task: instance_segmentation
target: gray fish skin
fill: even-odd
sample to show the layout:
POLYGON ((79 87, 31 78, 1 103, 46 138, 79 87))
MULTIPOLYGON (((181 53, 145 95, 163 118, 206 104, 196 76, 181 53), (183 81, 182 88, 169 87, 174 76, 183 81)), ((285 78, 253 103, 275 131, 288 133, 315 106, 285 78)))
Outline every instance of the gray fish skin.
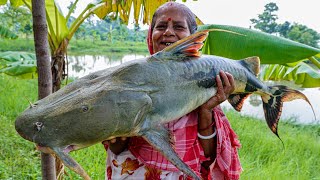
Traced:
MULTIPOLYGON (((233 61, 218 57, 212 56, 203 56, 205 57, 183 61, 162 61, 154 60, 153 57, 130 62, 115 68, 98 72, 77 80, 59 91, 35 103, 36 107, 27 109, 16 121, 16 130, 25 138, 37 144, 41 147, 49 147, 52 149, 59 149, 62 151, 72 146, 72 150, 83 148, 115 137, 126 136, 142 136, 152 129, 157 129, 158 125, 169 122, 182 116, 192 111, 205 102, 216 93, 216 87, 206 88, 199 85, 199 81, 214 78, 225 63, 230 63, 235 66, 233 61)), ((237 73, 238 79, 244 79, 246 74, 245 69, 227 68, 229 69, 221 69, 237 73)), ((236 81, 237 85, 242 83, 236 81)), ((170 157, 175 156, 171 154, 170 157)))
MULTIPOLYGON (((236 61, 225 58, 214 56, 183 55, 183 53, 173 51, 177 49, 190 48, 185 44, 192 43, 195 39, 204 40, 208 31, 197 33, 177 43, 150 57, 125 63, 119 66, 94 73, 79 79, 68 85, 57 92, 35 103, 35 106, 27 109, 16 119, 15 126, 17 132, 24 138, 37 144, 39 151, 56 154, 63 162, 67 166, 85 179, 90 179, 82 167, 69 156, 68 152, 90 146, 97 143, 117 137, 124 137, 141 136, 162 153, 170 162, 187 175, 195 179, 202 179, 188 167, 179 157, 171 146, 170 133, 160 125, 181 117, 197 108, 217 93, 215 79, 220 70, 231 73, 235 80, 236 89, 229 101, 237 110, 241 110, 243 99, 252 93, 261 94, 269 127, 276 133, 278 120, 281 113, 282 101, 294 100, 298 96, 289 96, 298 93, 282 87, 269 88, 255 77, 259 63, 259 58, 253 58, 240 61, 236 61)), ((190 45, 200 48, 199 42, 190 45)), ((187 55, 191 51, 186 51, 187 55)))

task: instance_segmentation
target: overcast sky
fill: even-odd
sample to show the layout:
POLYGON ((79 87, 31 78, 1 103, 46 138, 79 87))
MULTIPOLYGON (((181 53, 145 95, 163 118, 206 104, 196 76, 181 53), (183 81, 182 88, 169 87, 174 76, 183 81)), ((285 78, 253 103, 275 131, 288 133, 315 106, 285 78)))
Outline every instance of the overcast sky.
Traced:
MULTIPOLYGON (((186 5, 206 24, 219 24, 239 26, 248 28, 251 24, 250 19, 253 18, 257 18, 258 14, 262 13, 266 4, 271 2, 275 2, 280 9, 276 12, 279 18, 277 22, 282 24, 284 21, 295 22, 305 25, 319 32, 320 34, 320 0, 201 0, 195 1, 191 0, 187 0, 186 5)), ((58 0, 58 1, 68 5, 70 4, 65 2, 70 0, 58 0)), ((80 2, 88 2, 88 0, 80 0, 80 2)), ((62 9, 67 8, 61 6, 62 9)), ((181 0, 176 1, 181 3, 181 0)))

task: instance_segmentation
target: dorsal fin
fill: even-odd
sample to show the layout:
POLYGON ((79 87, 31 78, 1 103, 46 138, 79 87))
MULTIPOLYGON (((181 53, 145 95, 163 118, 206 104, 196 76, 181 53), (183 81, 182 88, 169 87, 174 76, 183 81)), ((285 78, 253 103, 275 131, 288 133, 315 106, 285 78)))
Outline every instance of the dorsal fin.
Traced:
POLYGON ((207 38, 209 30, 204 30, 195 33, 191 35, 176 42, 170 46, 167 47, 161 51, 153 55, 156 59, 161 60, 179 60, 184 57, 198 57, 202 54, 198 51, 202 48, 203 44, 203 41, 207 38))
POLYGON ((240 63, 254 74, 257 76, 259 74, 260 70, 260 61, 259 57, 255 56, 253 57, 249 57, 239 61, 240 63))

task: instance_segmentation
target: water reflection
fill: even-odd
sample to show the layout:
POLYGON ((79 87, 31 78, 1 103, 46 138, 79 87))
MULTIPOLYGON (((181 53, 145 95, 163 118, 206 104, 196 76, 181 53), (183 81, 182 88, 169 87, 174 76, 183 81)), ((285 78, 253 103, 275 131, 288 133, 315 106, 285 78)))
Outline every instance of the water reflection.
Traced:
MULTIPOLYGON (((109 55, 93 55, 71 56, 68 57, 69 65, 69 76, 78 78, 86 75, 90 73, 110 67, 116 66, 128 61, 145 57, 148 55, 125 54, 113 53, 109 55)), ((286 119, 295 121, 298 123, 306 123, 304 124, 319 123, 320 121, 320 88, 310 88, 306 89, 300 88, 289 82, 281 82, 281 84, 290 86, 303 92, 309 99, 314 108, 316 114, 317 120, 314 119, 313 113, 309 105, 305 101, 301 100, 297 100, 290 102, 285 102, 282 111, 282 119, 286 119)), ((251 95, 245 102, 242 109, 241 114, 248 115, 264 119, 262 104, 260 96, 255 95, 251 95)), ((221 104, 223 107, 229 109, 233 109, 231 105, 227 101, 221 104)), ((269 82, 271 86, 274 82, 269 82)))
POLYGON ((70 77, 74 77, 79 78, 96 71, 106 69, 106 68, 116 66, 128 61, 145 57, 148 55, 125 54, 115 53, 112 54, 108 55, 86 55, 72 56, 68 56, 68 61, 69 73, 68 73, 70 77))

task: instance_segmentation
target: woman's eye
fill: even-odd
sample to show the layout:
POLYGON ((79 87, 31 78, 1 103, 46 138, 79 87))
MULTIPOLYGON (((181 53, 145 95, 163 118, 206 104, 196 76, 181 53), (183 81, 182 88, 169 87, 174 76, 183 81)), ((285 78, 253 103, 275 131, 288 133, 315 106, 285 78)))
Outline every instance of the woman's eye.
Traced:
POLYGON ((165 28, 167 27, 163 25, 160 25, 156 26, 156 29, 161 30, 167 29, 165 28))
POLYGON ((184 26, 175 26, 175 29, 181 30, 185 29, 184 26))

